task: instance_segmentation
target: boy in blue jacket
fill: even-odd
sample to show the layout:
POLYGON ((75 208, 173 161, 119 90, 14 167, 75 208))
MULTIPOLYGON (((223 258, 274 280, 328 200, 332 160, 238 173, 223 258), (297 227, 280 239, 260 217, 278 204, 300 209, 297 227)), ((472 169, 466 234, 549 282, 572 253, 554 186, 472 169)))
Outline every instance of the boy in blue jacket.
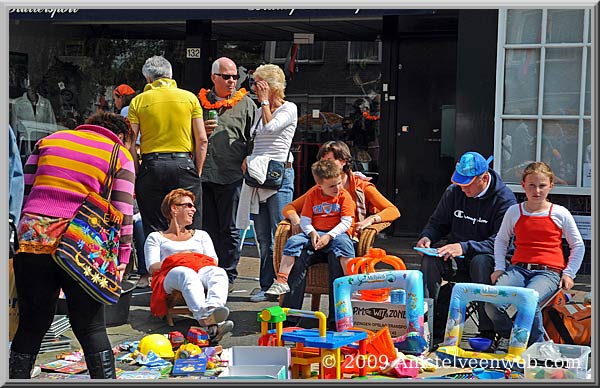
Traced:
MULTIPOLYGON (((493 157, 486 160, 482 155, 476 152, 467 152, 461 156, 451 180, 453 184, 446 189, 437 206, 420 235, 416 247, 428 248, 445 237, 448 243, 438 248, 438 257, 430 256, 423 256, 421 266, 423 276, 425 297, 433 298, 438 323, 434 322, 434 342, 442 340, 448 308, 447 304, 442 303, 438 304, 438 296, 442 279, 487 284, 491 284, 491 274, 494 269, 494 240, 502 222, 506 210, 517 202, 513 193, 505 184, 497 173, 488 166, 493 157), (456 264, 456 270, 452 265, 453 260, 456 264)), ((483 308, 483 304, 478 304, 479 328, 480 336, 493 339, 495 335, 494 327, 483 308)))

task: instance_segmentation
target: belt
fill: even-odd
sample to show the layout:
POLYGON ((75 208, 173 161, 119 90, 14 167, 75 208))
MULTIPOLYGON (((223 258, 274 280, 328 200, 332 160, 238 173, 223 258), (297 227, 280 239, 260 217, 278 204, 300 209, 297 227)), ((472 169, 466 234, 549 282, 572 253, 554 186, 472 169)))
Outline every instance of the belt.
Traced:
POLYGON ((534 264, 521 263, 517 263, 513 265, 530 270, 546 270, 554 272, 560 275, 562 274, 562 270, 557 268, 544 265, 534 264))
POLYGON ((180 152, 164 153, 155 152, 155 153, 142 154, 142 161, 146 160, 161 159, 165 159, 186 158, 191 158, 191 153, 184 152, 180 152))

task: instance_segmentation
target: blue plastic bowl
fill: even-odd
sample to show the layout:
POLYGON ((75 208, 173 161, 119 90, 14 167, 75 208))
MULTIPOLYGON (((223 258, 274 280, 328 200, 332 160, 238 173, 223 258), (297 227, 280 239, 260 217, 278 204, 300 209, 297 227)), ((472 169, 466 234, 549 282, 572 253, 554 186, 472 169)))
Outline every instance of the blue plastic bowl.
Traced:
POLYGON ((475 351, 482 352, 488 349, 492 343, 492 340, 487 338, 477 337, 473 337, 468 340, 468 342, 471 348, 475 351))

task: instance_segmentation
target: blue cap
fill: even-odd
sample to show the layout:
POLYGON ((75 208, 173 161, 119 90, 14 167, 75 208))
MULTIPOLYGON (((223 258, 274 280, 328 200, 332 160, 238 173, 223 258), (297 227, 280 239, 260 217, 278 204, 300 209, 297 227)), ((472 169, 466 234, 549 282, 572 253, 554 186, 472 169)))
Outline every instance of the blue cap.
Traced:
POLYGON ((455 171, 451 179, 452 183, 462 186, 470 185, 474 181, 475 177, 479 176, 485 172, 487 172, 489 168, 489 163, 493 160, 493 156, 490 156, 487 160, 480 154, 476 152, 467 152, 462 155, 459 161, 456 165, 455 171))

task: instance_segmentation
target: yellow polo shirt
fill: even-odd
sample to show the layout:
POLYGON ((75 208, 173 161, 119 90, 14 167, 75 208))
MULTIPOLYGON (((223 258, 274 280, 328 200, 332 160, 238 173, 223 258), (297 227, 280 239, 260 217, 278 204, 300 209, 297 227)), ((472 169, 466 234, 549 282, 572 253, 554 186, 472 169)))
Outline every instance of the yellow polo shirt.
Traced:
POLYGON ((130 104, 128 118, 131 123, 138 124, 141 136, 140 143, 140 154, 159 152, 193 152, 194 148, 192 125, 192 118, 203 118, 202 111, 198 98, 191 92, 177 88, 176 80, 161 78, 145 86, 144 92, 134 97, 130 104))

